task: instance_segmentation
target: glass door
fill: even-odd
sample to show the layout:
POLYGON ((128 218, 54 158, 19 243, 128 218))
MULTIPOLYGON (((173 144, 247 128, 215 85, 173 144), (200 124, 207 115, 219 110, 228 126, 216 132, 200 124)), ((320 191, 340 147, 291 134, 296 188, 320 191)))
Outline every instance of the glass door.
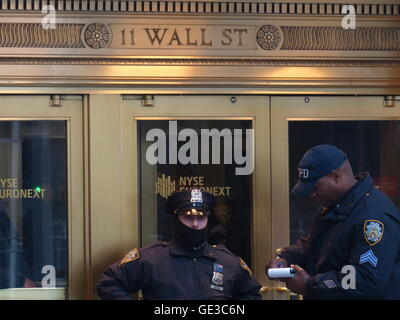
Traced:
POLYGON ((313 146, 321 144, 334 144, 346 153, 355 173, 368 172, 372 177, 376 186, 386 193, 400 207, 400 103, 396 102, 389 108, 384 101, 384 97, 300 97, 273 97, 271 101, 271 129, 272 179, 272 203, 273 227, 273 248, 281 248, 293 243, 300 237, 305 236, 309 232, 316 210, 315 206, 310 200, 290 198, 290 191, 296 183, 298 174, 297 166, 303 154, 313 146))
POLYGON ((82 97, 61 97, 60 103, 54 106, 49 96, 0 96, 0 103, 0 299, 57 299, 80 298, 83 293, 83 270, 84 266, 83 253, 83 196, 82 97))
POLYGON ((270 297, 271 293, 267 290, 269 283, 264 273, 265 259, 270 251, 271 235, 269 181, 269 105, 268 96, 155 96, 151 107, 143 105, 142 99, 128 96, 123 100, 126 130, 123 135, 126 140, 124 144, 128 151, 125 157, 126 186, 132 190, 132 204, 137 210, 131 224, 137 224, 136 234, 130 240, 140 246, 146 246, 158 240, 166 241, 170 240, 170 229, 168 225, 168 216, 164 209, 166 199, 175 191, 196 187, 214 194, 217 200, 215 215, 210 218, 208 241, 212 244, 223 244, 234 253, 242 258, 253 270, 256 277, 264 287, 264 298, 270 297))

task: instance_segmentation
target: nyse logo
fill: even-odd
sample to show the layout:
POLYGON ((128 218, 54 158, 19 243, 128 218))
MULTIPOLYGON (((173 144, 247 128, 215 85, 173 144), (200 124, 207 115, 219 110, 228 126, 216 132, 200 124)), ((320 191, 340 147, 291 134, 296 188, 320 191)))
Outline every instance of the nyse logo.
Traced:
POLYGON ((309 170, 305 168, 298 168, 299 174, 299 178, 302 179, 308 179, 309 177, 309 170))
POLYGON ((173 179, 169 176, 164 175, 166 174, 162 174, 161 177, 157 177, 156 184, 156 193, 160 195, 162 197, 166 199, 173 193, 176 191, 176 182, 172 180, 173 179))

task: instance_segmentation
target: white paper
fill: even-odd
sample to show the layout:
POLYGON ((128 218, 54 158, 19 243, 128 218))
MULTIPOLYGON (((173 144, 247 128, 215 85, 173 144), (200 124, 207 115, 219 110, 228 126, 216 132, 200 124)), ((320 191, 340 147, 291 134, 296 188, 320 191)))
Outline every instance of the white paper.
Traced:
POLYGON ((295 276, 295 270, 292 268, 269 268, 268 270, 268 274, 269 278, 273 279, 278 278, 291 278, 295 276))

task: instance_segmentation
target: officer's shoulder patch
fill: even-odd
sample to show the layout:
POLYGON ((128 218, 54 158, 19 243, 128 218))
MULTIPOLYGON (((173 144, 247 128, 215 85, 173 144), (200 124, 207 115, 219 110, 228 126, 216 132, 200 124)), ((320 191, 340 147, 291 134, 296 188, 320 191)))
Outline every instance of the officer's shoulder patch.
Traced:
POLYGON ((376 245, 378 243, 382 240, 384 232, 384 225, 385 224, 380 221, 376 220, 366 220, 364 223, 363 229, 364 237, 368 244, 372 246, 376 245))
POLYGON ((252 272, 251 270, 247 265, 242 258, 238 258, 240 259, 240 264, 242 268, 242 269, 246 270, 249 274, 250 277, 252 277, 252 272))
POLYGON ((120 261, 119 266, 120 268, 120 266, 135 260, 139 258, 140 256, 139 250, 136 248, 132 250, 120 261))

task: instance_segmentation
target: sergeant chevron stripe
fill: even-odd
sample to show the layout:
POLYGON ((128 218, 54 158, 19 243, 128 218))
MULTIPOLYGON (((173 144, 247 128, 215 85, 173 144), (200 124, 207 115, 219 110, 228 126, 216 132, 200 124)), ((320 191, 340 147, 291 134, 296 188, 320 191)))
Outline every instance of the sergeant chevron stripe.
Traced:
POLYGON ((360 259, 359 263, 361 264, 369 262, 370 264, 376 268, 378 262, 378 258, 374 255, 373 251, 370 248, 370 250, 360 256, 360 259))

